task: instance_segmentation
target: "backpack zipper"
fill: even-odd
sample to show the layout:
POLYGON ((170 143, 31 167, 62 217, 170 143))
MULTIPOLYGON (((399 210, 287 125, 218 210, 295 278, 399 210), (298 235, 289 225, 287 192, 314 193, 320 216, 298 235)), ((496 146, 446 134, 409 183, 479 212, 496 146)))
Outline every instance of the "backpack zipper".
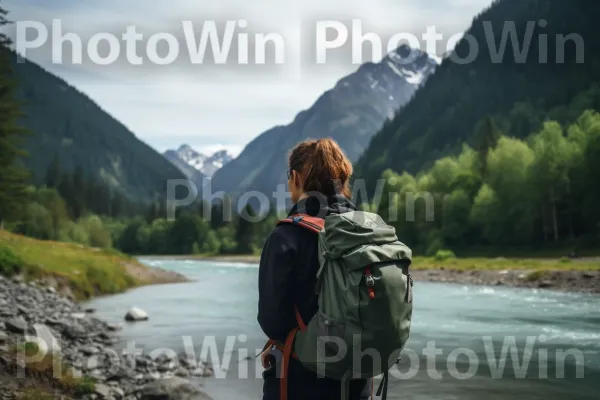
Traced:
POLYGON ((369 297, 371 300, 375 299, 375 287, 374 289, 375 284, 375 280, 371 272, 370 267, 366 267, 365 272, 365 280, 368 292, 369 297))

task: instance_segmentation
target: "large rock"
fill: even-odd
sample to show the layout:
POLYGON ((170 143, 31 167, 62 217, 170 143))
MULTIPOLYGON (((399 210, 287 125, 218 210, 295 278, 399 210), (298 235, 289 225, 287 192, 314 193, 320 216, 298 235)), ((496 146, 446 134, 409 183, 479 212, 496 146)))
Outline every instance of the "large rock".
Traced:
POLYGON ((19 318, 13 318, 8 320, 5 324, 8 331, 19 334, 24 334, 27 329, 27 322, 21 317, 17 317, 19 318))
POLYGON ((136 307, 134 307, 128 311, 125 316, 125 320, 128 321, 144 321, 148 320, 148 314, 144 311, 136 307))
POLYGON ((213 400, 212 398, 201 391, 187 380, 179 378, 168 378, 154 381, 144 386, 141 391, 141 400, 213 400))

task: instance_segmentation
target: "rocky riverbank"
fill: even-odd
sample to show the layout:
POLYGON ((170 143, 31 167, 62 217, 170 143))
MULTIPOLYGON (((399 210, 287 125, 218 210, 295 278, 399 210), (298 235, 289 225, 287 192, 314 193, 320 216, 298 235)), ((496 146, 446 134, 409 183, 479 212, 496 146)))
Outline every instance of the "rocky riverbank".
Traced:
POLYGON ((412 272, 415 281, 425 281, 494 286, 509 286, 546 289, 575 292, 593 293, 600 294, 600 265, 598 270, 583 271, 579 270, 511 270, 467 270, 446 268, 426 269, 417 269, 412 272))
POLYGON ((211 366, 198 360, 188 359, 186 355, 171 356, 164 354, 153 359, 148 356, 120 354, 113 349, 120 326, 106 323, 95 317, 92 309, 83 309, 75 302, 58 294, 55 288, 40 281, 27 283, 18 278, 10 279, 0 276, 0 399, 25 399, 48 400, 58 398, 133 400, 172 399, 207 400, 211 399, 187 380, 193 377, 207 377, 213 374, 211 366))

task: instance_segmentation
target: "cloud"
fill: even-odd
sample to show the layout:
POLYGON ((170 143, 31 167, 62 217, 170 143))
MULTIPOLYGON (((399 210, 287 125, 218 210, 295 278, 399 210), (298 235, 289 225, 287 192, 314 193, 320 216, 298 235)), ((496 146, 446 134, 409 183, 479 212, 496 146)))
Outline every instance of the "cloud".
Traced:
MULTIPOLYGON (((420 37, 431 24, 446 36, 465 31, 474 15, 490 4, 492 0, 435 0, 426 2, 418 0, 345 0, 265 1, 230 0, 215 2, 199 2, 195 0, 102 0, 81 1, 77 0, 4 0, 3 5, 11 12, 10 17, 18 21, 30 20, 40 21, 50 28, 53 19, 61 19, 63 31, 76 33, 85 41, 99 32, 110 32, 120 37, 132 24, 147 37, 158 32, 169 32, 182 39, 181 20, 190 20, 198 27, 205 21, 246 20, 249 33, 277 33, 285 39, 287 63, 282 66, 194 65, 182 61, 173 65, 133 67, 122 61, 106 67, 95 66, 88 62, 81 65, 53 65, 51 45, 27 55, 32 59, 79 88, 126 125, 142 139, 159 150, 176 147, 183 142, 202 148, 225 146, 232 149, 239 148, 259 134, 275 125, 289 123, 299 111, 308 107, 338 80, 358 67, 350 62, 349 47, 336 53, 328 65, 316 67, 310 63, 314 58, 314 28, 317 21, 331 20, 348 22, 353 19, 361 19, 364 33, 375 32, 385 41, 395 33, 408 32, 420 37)), ((64 45, 65 60, 72 56, 68 45, 64 45)), ((440 46, 437 52, 441 55, 446 49, 440 46)))

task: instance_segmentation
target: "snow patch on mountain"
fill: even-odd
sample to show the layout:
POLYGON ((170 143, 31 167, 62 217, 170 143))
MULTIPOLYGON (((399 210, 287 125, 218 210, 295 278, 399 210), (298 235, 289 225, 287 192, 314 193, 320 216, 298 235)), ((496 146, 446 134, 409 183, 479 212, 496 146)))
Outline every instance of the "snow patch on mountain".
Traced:
POLYGON ((217 151, 211 155, 206 155, 195 150, 190 146, 186 144, 182 144, 177 150, 167 150, 164 154, 165 157, 173 162, 173 158, 177 159, 176 163, 178 164, 182 162, 190 166, 207 177, 212 177, 216 172, 233 159, 233 156, 226 150, 221 150, 217 151))

